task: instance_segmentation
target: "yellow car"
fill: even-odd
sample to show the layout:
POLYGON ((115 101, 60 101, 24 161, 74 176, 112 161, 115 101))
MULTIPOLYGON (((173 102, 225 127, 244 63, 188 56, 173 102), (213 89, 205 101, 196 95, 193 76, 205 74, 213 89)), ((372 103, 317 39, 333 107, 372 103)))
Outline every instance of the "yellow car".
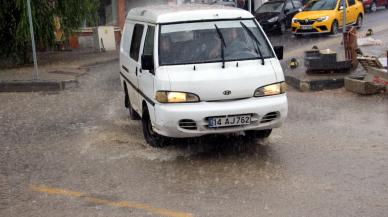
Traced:
MULTIPOLYGON (((296 35, 306 34, 325 33, 337 34, 339 28, 343 26, 343 0, 313 0, 306 4, 302 11, 296 14, 292 20, 292 33, 296 35)), ((363 6, 362 1, 358 0, 347 0, 346 17, 346 25, 356 25, 357 27, 361 27, 363 21, 364 15, 364 10, 363 6)))

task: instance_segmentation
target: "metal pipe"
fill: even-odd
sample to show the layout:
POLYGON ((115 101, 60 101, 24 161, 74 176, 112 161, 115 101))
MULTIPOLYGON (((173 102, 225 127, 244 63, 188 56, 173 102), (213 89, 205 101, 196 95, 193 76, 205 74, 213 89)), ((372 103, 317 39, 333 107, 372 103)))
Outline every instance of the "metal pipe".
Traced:
POLYGON ((34 33, 32 19, 32 15, 31 11, 30 0, 27 0, 28 13, 29 19, 30 31, 32 44, 32 48, 34 64, 34 71, 32 75, 32 79, 34 80, 38 80, 38 69, 36 53, 35 41, 34 37, 34 33))
POLYGON ((346 8, 347 10, 346 1, 348 0, 343 0, 343 33, 346 33, 346 8))

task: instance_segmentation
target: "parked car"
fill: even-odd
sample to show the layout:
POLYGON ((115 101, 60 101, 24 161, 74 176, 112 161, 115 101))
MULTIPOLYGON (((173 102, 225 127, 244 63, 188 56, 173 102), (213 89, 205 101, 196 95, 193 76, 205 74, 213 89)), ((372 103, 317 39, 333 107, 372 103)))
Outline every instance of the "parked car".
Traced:
POLYGON ((363 4, 366 11, 371 12, 375 12, 377 9, 377 7, 385 6, 383 7, 388 8, 388 0, 363 0, 363 4))
POLYGON ((249 12, 231 7, 200 5, 194 7, 182 5, 179 6, 157 6, 133 9, 129 11, 126 20, 120 47, 120 79, 125 98, 124 102, 132 119, 141 118, 145 140, 151 145, 159 147, 165 145, 167 138, 197 137, 201 135, 243 132, 246 136, 259 137, 268 137, 273 128, 280 127, 287 115, 287 97, 285 91, 285 80, 279 60, 283 55, 283 47, 273 47, 255 19, 249 12))
POLYGON ((291 20, 296 13, 301 9, 303 5, 299 0, 274 0, 263 3, 255 12, 254 15, 255 17, 266 32, 273 32, 275 31, 282 34, 286 31, 286 29, 291 27, 291 20))
MULTIPOLYGON (((338 28, 342 27, 343 23, 342 17, 343 13, 343 8, 341 0, 312 0, 305 5, 302 12, 296 14, 292 20, 292 33, 296 35, 306 34, 329 33, 333 34, 337 34, 338 28)), ((354 25, 360 28, 363 22, 364 12, 362 2, 358 0, 347 0, 347 9, 346 19, 347 25, 354 25)))

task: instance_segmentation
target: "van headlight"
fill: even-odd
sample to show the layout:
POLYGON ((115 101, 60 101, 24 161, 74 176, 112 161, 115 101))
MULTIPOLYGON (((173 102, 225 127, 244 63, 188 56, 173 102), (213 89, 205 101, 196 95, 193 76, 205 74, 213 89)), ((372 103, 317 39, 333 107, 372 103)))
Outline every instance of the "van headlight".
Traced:
POLYGON ((182 103, 195 102, 199 102, 199 97, 196 95, 192 93, 181 92, 169 91, 157 91, 156 94, 155 98, 158 102, 163 103, 182 103))
POLYGON ((322 22, 328 20, 329 16, 322 16, 324 17, 320 17, 316 19, 317 21, 322 22))
POLYGON ((254 95, 254 97, 259 97, 276 95, 285 93, 286 91, 286 84, 285 82, 281 82, 279 83, 273 84, 262 87, 259 88, 255 90, 254 95))

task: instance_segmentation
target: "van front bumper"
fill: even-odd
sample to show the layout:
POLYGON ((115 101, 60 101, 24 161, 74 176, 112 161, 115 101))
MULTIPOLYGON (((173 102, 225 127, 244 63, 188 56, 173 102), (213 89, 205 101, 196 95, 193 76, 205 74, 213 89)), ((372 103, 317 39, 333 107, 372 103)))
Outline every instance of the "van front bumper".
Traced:
POLYGON ((288 110, 287 97, 285 93, 280 95, 255 98, 254 97, 240 100, 191 103, 173 104, 155 104, 155 117, 153 122, 154 131, 161 135, 177 138, 196 137, 208 134, 231 133, 239 132, 247 130, 259 130, 270 129, 280 127, 287 115, 288 110), (220 116, 245 115, 247 114, 251 115, 251 123, 248 125, 217 128, 209 128, 207 118, 211 117, 220 116), (272 118, 276 112, 277 116, 269 121, 267 117, 271 113, 272 118))

